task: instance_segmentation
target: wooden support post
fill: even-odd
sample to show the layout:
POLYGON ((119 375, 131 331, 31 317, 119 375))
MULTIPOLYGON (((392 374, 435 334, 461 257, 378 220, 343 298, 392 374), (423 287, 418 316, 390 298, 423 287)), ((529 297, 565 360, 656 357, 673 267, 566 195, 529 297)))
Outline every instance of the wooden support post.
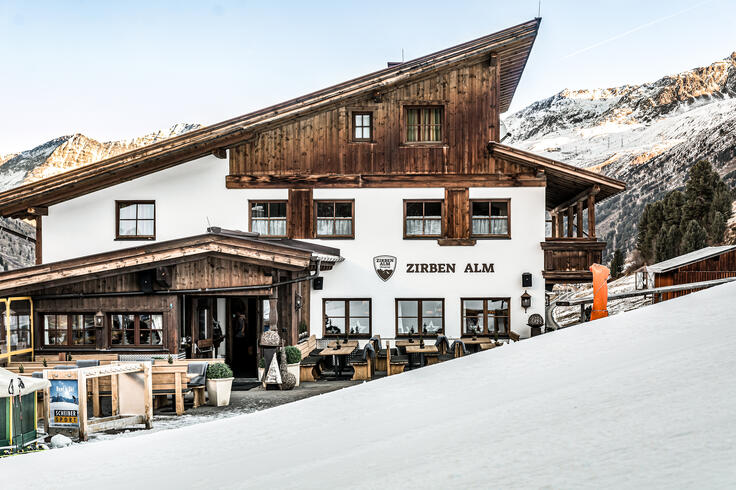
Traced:
POLYGON ((88 430, 87 397, 87 386, 85 374, 78 370, 77 373, 78 395, 79 407, 78 412, 79 434, 79 441, 88 441, 88 430))
POLYGON ((119 409, 118 386, 118 374, 113 374, 115 375, 111 375, 111 415, 114 416, 119 414, 119 409))
POLYGON ((557 219, 557 214, 555 213, 550 213, 551 221, 551 236, 552 238, 556 238, 558 234, 557 219))
POLYGON ((184 407, 182 389, 182 380, 180 372, 175 372, 175 408, 177 416, 181 416, 184 412, 184 407))
POLYGON ((35 262, 37 266, 43 263, 42 244, 42 217, 43 216, 39 215, 35 217, 36 232, 35 251, 35 262))
POLYGON ((577 202, 577 237, 582 238, 584 237, 583 222, 583 200, 577 202))
POLYGON ((563 237, 564 235, 564 215, 562 211, 561 211, 557 213, 557 229, 558 233, 557 237, 563 237))
POLYGON ((387 376, 391 376, 391 366, 390 362, 391 362, 390 341, 386 340, 386 355, 387 353, 386 362, 386 366, 387 376))
POLYGON ((147 429, 151 429, 153 420, 152 385, 152 366, 146 362, 142 362, 144 385, 143 396, 145 397, 144 402, 144 408, 145 412, 144 416, 145 420, 145 425, 147 429))
POLYGON ((581 323, 585 322, 586 318, 585 311, 585 306, 584 304, 580 304, 580 321, 581 323))
POLYGON ((588 237, 593 240, 596 236, 595 231, 596 226, 595 219, 595 195, 588 195, 588 237))
POLYGON ((100 395, 99 382, 99 378, 96 377, 91 379, 92 389, 92 393, 93 415, 95 417, 101 417, 100 404, 100 395))
POLYGON ((571 205, 567 210, 567 216, 568 220, 567 227, 567 235, 568 237, 572 237, 574 236, 574 232, 573 228, 574 224, 574 209, 571 205))

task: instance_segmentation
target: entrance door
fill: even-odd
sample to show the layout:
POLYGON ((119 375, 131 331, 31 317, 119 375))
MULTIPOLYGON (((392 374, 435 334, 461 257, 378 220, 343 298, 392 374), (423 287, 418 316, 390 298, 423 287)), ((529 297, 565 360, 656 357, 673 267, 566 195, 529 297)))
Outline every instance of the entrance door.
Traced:
POLYGON ((230 323, 228 336, 232 346, 230 364, 236 377, 242 377, 253 378, 257 376, 258 358, 257 360, 258 349, 257 342, 260 320, 258 309, 258 300, 254 298, 228 298, 228 306, 230 323))

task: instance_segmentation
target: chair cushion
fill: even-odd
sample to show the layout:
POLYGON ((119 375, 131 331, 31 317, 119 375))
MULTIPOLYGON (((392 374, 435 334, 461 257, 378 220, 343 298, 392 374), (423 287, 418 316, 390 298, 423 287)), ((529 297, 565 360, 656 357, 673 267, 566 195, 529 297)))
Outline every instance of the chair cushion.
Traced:
POLYGON ((195 376, 190 377, 188 384, 190 387, 197 386, 201 386, 205 385, 207 368, 209 363, 207 362, 189 362, 187 372, 189 375, 194 374, 195 376))
POLYGON ((89 360, 77 360, 76 362, 76 366, 80 368, 93 367, 99 366, 101 361, 92 359, 87 359, 89 360))

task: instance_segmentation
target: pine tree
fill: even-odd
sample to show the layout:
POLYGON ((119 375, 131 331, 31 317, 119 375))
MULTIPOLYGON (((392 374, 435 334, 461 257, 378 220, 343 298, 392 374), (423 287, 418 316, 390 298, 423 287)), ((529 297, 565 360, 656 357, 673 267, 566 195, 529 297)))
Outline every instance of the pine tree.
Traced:
POLYGON ((723 217, 723 214, 719 211, 714 211, 714 217, 711 221, 710 229, 708 234, 709 238, 711 244, 716 245, 722 243, 726 229, 726 222, 723 217))
POLYGON ((667 236, 666 240, 668 245, 668 258, 672 258, 680 255, 680 249, 682 241, 682 235, 679 224, 672 224, 667 232, 667 236))
POLYGON ((657 235, 655 252, 655 258, 657 262, 660 262, 671 258, 670 254, 672 247, 670 247, 668 240, 668 233, 666 229, 662 227, 657 235))
POLYGON ((691 220, 687 225, 686 230, 683 236, 680 248, 680 253, 685 254, 701 249, 707 245, 707 234, 704 228, 695 220, 691 220))
POLYGON ((613 257, 610 263, 610 273, 613 279, 617 279, 622 275, 624 264, 624 257, 623 253, 621 249, 617 248, 614 252, 613 257))

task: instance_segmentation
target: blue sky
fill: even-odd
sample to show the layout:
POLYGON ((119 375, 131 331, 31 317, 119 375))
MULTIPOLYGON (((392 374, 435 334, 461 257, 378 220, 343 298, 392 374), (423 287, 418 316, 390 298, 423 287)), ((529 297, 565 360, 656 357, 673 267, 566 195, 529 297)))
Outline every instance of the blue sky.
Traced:
MULTIPOLYGON (((402 47, 407 60, 529 20, 537 15, 538 0, 490 1, 337 1, 333 2, 127 1, 28 2, 0 0, 0 154, 28 149, 57 136, 79 132, 100 140, 134 137, 179 122, 213 123, 384 67, 386 62, 400 60, 402 47)), ((592 88, 644 82, 721 59, 736 51, 736 1, 590 1, 542 0, 542 27, 513 102, 512 111, 566 88, 592 88)))

